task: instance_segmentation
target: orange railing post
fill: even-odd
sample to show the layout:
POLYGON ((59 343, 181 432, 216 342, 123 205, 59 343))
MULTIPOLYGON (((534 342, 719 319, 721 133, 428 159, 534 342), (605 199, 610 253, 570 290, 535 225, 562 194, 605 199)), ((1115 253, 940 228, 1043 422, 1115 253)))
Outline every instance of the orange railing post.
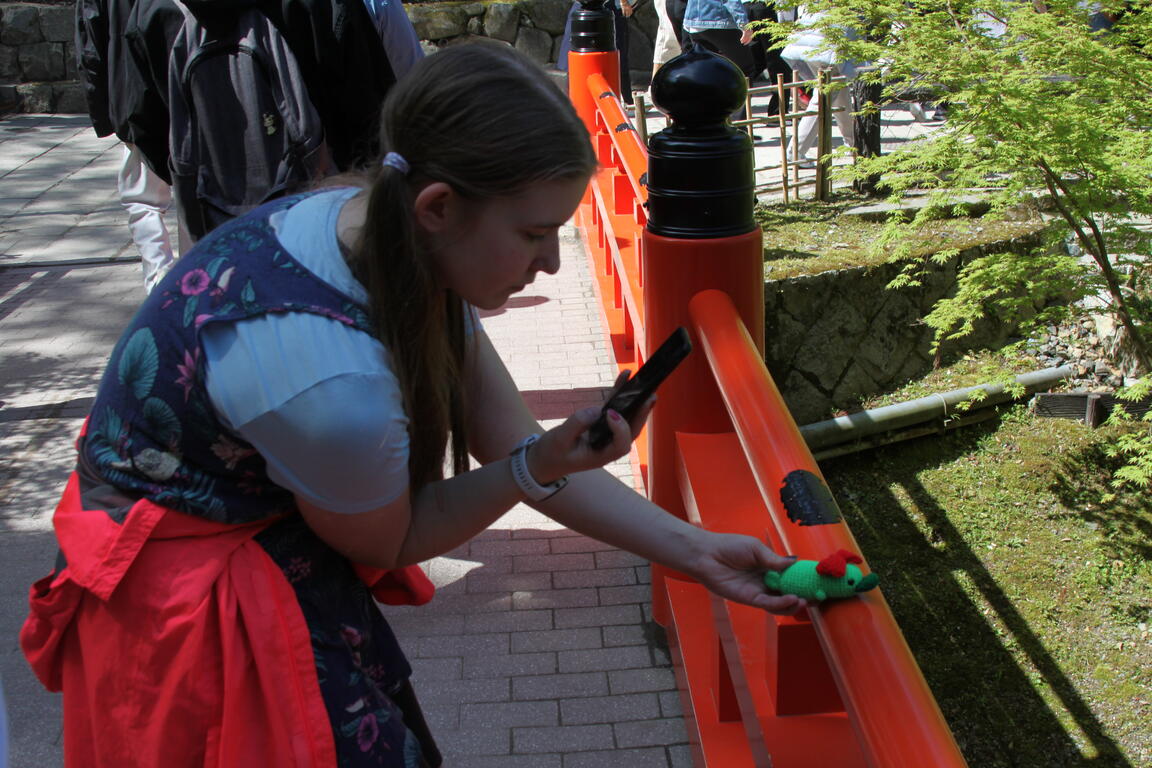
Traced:
POLYGON ((568 80, 569 96, 578 114, 591 134, 595 136, 596 110, 595 96, 589 92, 587 85, 588 77, 594 74, 602 75, 614 92, 619 92, 620 84, 619 53, 616 45, 613 12, 605 7, 607 0, 580 0, 582 7, 573 13, 571 28, 571 49, 568 55, 568 80))
MULTIPOLYGON (((728 118, 742 104, 747 86, 742 72, 729 60, 698 49, 671 60, 657 73, 652 86, 654 102, 670 116, 670 126, 649 139, 648 196, 648 222, 643 237, 643 279, 647 351, 654 350, 677 326, 688 326, 688 300, 702 288, 719 288, 732 296, 749 327, 764 329, 764 298, 761 232, 752 215, 755 201, 753 146, 746 133, 730 126, 728 118)), ((662 385, 648 429, 649 498, 673 514, 686 518, 676 479, 675 432, 723 432, 731 429, 703 355, 693 355, 662 385)), ((653 565, 653 612, 657 621, 666 625, 669 618, 663 580, 671 574, 653 565)))

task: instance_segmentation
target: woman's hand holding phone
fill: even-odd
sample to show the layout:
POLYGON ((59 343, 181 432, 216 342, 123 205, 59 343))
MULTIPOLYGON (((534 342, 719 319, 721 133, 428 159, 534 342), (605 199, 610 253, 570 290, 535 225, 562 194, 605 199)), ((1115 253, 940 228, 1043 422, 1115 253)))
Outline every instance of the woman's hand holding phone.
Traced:
MULTIPOLYGON (((547 484, 569 473, 599 468, 628 454, 632 443, 643 427, 657 399, 654 395, 638 408, 631 420, 627 421, 617 412, 610 410, 606 422, 612 440, 602 448, 596 449, 589 444, 588 429, 601 418, 602 407, 589 407, 577 411, 562 424, 547 431, 530 449, 526 458, 529 469, 538 482, 547 484)), ((629 371, 623 371, 618 378, 613 393, 628 380, 629 371)))
POLYGON ((633 441, 643 427, 655 403, 655 390, 691 351, 692 346, 687 329, 678 326, 632 377, 627 369, 618 376, 604 406, 579 410, 561 425, 547 432, 529 448, 526 456, 527 468, 538 483, 548 485, 570 473, 601 467, 627 454, 633 441))

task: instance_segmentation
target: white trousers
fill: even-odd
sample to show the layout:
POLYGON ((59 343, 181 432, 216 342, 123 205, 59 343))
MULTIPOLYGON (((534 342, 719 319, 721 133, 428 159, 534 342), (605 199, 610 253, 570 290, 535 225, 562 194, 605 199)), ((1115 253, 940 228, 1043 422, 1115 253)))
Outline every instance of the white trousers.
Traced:
POLYGON ((149 169, 136 145, 125 142, 123 161, 118 177, 118 190, 121 203, 128 213, 128 224, 132 239, 141 257, 145 288, 149 292, 173 264, 175 257, 168 229, 162 216, 170 208, 172 197, 170 186, 149 169))
MULTIPOLYGON (((854 147, 854 118, 850 83, 846 83, 830 95, 830 107, 834 109, 833 116, 845 144, 854 147)), ((796 158, 792 156, 792 143, 788 145, 788 160, 802 159, 815 144, 818 138, 818 115, 812 114, 802 117, 797 127, 798 143, 796 158)), ((816 80, 819 73, 813 64, 805 60, 787 59, 786 63, 793 69, 793 81, 816 80)), ((814 112, 818 109, 820 101, 824 96, 818 88, 813 88, 813 96, 807 110, 814 112)), ((832 77, 840 75, 838 65, 827 66, 832 77)))
POLYGON ((654 48, 653 61, 653 77, 663 64, 681 54, 681 43, 676 37, 675 31, 671 20, 668 14, 666 0, 653 0, 655 5, 658 18, 658 24, 657 33, 653 44, 654 48))

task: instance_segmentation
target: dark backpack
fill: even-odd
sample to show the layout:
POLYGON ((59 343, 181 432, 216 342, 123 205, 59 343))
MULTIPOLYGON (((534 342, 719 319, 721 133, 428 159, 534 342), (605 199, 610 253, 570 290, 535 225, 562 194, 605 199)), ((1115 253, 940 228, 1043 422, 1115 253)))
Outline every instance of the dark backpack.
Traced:
POLYGON ((220 224, 264 202, 296 191, 333 170, 322 122, 308 94, 298 61, 277 26, 259 10, 249 6, 226 18, 203 23, 185 8, 185 22, 173 45, 169 68, 170 158, 173 191, 188 232, 195 241, 220 224))

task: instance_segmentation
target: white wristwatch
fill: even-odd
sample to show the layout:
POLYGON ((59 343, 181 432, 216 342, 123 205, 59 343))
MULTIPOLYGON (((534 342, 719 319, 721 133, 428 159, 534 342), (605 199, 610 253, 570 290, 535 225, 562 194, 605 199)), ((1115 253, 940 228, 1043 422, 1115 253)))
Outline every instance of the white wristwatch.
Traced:
POLYGON ((568 482, 568 477, 564 476, 547 485, 540 485, 529 471, 526 460, 527 449, 541 437, 537 434, 532 434, 520 442, 510 454, 512 474, 517 485, 529 500, 537 502, 546 500, 564 488, 568 482))

